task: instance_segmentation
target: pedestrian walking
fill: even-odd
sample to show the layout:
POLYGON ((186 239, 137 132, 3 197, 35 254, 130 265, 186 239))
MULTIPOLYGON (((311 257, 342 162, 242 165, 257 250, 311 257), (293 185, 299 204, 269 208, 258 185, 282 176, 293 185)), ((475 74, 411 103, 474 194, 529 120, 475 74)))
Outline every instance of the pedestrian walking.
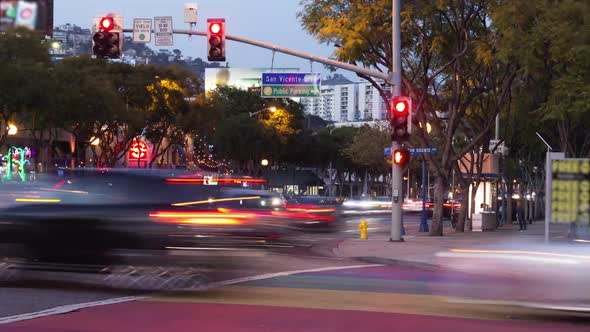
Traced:
POLYGON ((524 211, 523 204, 521 199, 520 199, 518 200, 517 201, 517 219, 519 223, 519 231, 523 231, 527 229, 527 225, 526 221, 524 217, 524 211))

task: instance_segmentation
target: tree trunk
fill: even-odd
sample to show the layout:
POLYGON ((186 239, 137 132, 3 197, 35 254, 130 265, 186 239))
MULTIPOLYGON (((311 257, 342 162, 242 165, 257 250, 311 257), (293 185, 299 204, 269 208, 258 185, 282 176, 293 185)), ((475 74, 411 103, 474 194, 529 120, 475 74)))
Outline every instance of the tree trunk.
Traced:
POLYGON ((475 200, 476 201, 477 192, 479 185, 479 183, 477 183, 473 185, 473 187, 472 192, 470 197, 471 205, 471 214, 469 217, 471 218, 472 216, 475 212, 477 208, 476 204, 475 200))
POLYGON ((507 190, 506 197, 507 204, 506 213, 506 224, 510 226, 513 222, 512 215, 512 200, 513 190, 511 179, 509 179, 506 192, 507 190))
POLYGON ((354 185, 352 181, 352 172, 349 172, 349 180, 350 193, 349 195, 351 199, 353 196, 353 187, 354 185))
POLYGON ((368 171, 366 168, 364 174, 363 186, 362 195, 365 196, 367 195, 368 189, 368 171))
POLYGON ((462 192, 462 196, 463 198, 461 204, 461 208, 458 219, 455 231, 461 233, 465 231, 465 227, 468 211, 468 205, 469 199, 465 199, 469 196, 469 186, 464 186, 463 184, 461 188, 462 192))
POLYGON ((446 183, 445 178, 440 176, 436 176, 435 181, 434 196, 435 194, 435 202, 432 222, 432 226, 430 230, 430 236, 443 236, 443 211, 444 197, 446 190, 446 183))

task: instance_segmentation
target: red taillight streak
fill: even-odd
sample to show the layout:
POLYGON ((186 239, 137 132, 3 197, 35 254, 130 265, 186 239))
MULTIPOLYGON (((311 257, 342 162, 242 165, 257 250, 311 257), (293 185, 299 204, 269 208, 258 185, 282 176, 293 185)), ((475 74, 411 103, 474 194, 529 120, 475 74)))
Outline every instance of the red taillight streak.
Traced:
POLYGON ((174 224, 187 224, 208 225, 240 225, 244 222, 242 220, 230 218, 196 218, 186 219, 182 218, 178 219, 174 218, 175 219, 167 219, 157 220, 161 223, 174 224))
POLYGON ((334 221, 334 218, 329 216, 325 216, 307 213, 291 212, 272 211, 271 214, 273 216, 278 216, 282 217, 298 219, 319 220, 330 222, 334 221))
MULTIPOLYGON (((212 181, 221 184, 241 184, 245 182, 248 183, 266 183, 267 181, 263 179, 237 178, 221 178, 219 179, 212 179, 212 181)), ((203 184, 205 181, 205 179, 199 178, 168 178, 165 182, 172 184, 203 184)))
POLYGON ((247 219, 253 219, 256 215, 249 213, 225 213, 221 212, 217 213, 213 212, 188 212, 166 211, 159 211, 154 213, 149 214, 150 217, 157 218, 224 218, 247 219))
POLYGON ((162 211, 157 211, 148 215, 161 223, 182 224, 214 225, 239 225, 248 220, 254 219, 256 217, 252 214, 241 213, 207 212, 198 212, 162 211))
POLYGON ((243 221, 254 220, 258 217, 266 216, 299 219, 316 220, 330 222, 334 221, 334 217, 309 213, 295 212, 271 211, 244 211, 240 213, 237 213, 230 210, 225 210, 218 212, 171 211, 159 211, 149 214, 150 217, 164 223, 189 223, 193 224, 200 223, 204 223, 208 220, 215 220, 230 219, 242 222, 243 221))
POLYGON ((326 213, 333 212, 336 210, 333 208, 321 208, 315 207, 303 206, 291 207, 287 206, 286 208, 288 211, 295 212, 317 213, 326 213))

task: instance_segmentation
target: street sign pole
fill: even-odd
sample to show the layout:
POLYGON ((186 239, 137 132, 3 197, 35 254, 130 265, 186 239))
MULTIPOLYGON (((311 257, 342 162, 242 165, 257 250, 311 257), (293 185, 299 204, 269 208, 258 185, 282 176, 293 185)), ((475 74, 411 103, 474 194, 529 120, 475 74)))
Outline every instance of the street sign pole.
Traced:
MULTIPOLYGON (((401 37, 400 14, 400 0, 392 0, 392 71, 393 75, 392 84, 392 97, 401 96, 402 91, 401 86, 402 69, 401 62, 401 37)), ((390 241, 395 242, 403 242, 403 226, 402 215, 403 193, 401 193, 403 185, 402 167, 392 162, 392 177, 391 181, 392 185, 392 215, 390 233, 391 236, 390 241)), ((392 143, 392 152, 401 149, 401 143, 394 140, 392 143)))
POLYGON ((426 168, 426 159, 424 155, 422 155, 422 209, 420 226, 419 228, 419 232, 429 232, 429 228, 427 220, 426 205, 426 201, 427 183, 426 179, 427 175, 426 168))
MULTIPOLYGON (((402 170, 400 166, 392 162, 392 216, 390 234, 391 236, 390 241, 395 242, 404 242, 403 235, 402 207, 403 201, 403 183, 402 170)), ((401 144, 396 141, 392 141, 392 152, 401 148, 401 144)))
POLYGON ((546 156, 545 177, 546 175, 545 194, 545 217, 544 238, 545 244, 549 244, 549 225, 551 220, 552 198, 551 199, 552 191, 552 158, 553 158, 551 150, 547 148, 546 156))

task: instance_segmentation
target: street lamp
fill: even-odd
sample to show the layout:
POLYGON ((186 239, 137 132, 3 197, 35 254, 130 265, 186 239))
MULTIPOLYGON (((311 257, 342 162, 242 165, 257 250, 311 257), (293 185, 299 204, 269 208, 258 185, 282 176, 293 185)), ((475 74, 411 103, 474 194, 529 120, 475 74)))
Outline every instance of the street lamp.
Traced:
POLYGON ((251 117, 253 117, 255 115, 268 110, 269 111, 273 112, 273 113, 277 111, 277 108, 273 106, 274 107, 268 107, 258 111, 254 112, 250 112, 249 115, 251 117))
POLYGON ((269 161, 266 159, 262 159, 261 161, 261 165, 266 167, 267 166, 269 165, 269 161))
POLYGON ((100 138, 94 137, 93 135, 90 140, 90 144, 93 146, 98 146, 100 143, 100 138))
POLYGON ((18 132, 18 128, 13 124, 8 124, 7 131, 7 133, 9 136, 13 136, 17 134, 18 132))

